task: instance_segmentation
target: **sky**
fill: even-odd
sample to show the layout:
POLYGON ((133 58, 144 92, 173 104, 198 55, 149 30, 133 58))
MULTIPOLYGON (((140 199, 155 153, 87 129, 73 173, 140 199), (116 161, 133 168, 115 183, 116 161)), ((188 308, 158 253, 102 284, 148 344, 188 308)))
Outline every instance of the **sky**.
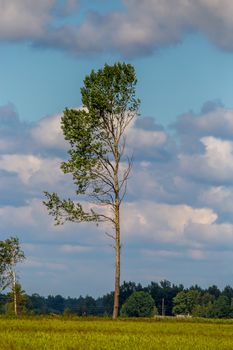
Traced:
POLYGON ((0 0, 0 240, 17 235, 28 259, 17 267, 20 281, 27 293, 50 294, 68 296, 91 295, 96 297, 113 290, 114 251, 102 225, 68 223, 57 227, 43 205, 43 191, 55 191, 65 196, 72 196, 74 189, 70 177, 61 173, 60 164, 66 157, 67 148, 60 127, 60 119, 65 108, 77 108, 81 106, 80 90, 84 78, 92 70, 120 61, 131 63, 135 68, 138 80, 137 95, 141 101, 140 114, 127 131, 128 149, 134 151, 134 164, 128 187, 128 193, 122 208, 122 269, 121 280, 140 282, 144 285, 165 279, 188 286, 198 284, 204 287, 215 284, 221 288, 228 284, 233 285, 233 37, 232 0, 121 0, 46 0, 36 1, 0 0))

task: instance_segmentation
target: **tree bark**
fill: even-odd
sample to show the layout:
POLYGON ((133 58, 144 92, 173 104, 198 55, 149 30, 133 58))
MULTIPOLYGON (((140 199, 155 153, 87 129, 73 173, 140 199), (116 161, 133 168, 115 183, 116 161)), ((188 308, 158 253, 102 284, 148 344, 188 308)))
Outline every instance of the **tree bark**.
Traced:
POLYGON ((120 242, 120 210, 119 201, 117 198, 116 202, 115 213, 115 250, 116 254, 115 259, 115 282, 114 301, 113 314, 112 318, 115 319, 118 317, 119 311, 119 306, 120 286, 120 251, 121 247, 120 242))
POLYGON ((13 289, 14 305, 14 311, 16 316, 18 316, 17 298, 16 283, 16 275, 14 267, 12 272, 13 276, 13 289))

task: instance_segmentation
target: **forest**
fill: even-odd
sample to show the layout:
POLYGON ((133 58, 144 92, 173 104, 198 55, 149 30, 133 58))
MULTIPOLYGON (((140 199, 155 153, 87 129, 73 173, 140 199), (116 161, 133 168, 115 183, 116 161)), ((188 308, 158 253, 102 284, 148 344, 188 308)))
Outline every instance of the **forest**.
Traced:
MULTIPOLYGON (((130 282, 123 282, 120 287, 120 309, 131 295, 136 292, 141 291, 149 293, 155 302, 154 315, 169 316, 178 315, 209 318, 233 318, 233 287, 227 286, 221 291, 217 286, 213 285, 205 289, 197 285, 186 288, 181 284, 177 285, 163 279, 160 283, 152 282, 144 288, 140 283, 130 282)), ((80 296, 75 298, 69 297, 65 298, 60 295, 44 297, 37 294, 28 295, 20 289, 18 296, 18 304, 19 314, 32 315, 65 315, 70 316, 74 315, 81 316, 109 316, 112 314, 114 299, 114 292, 108 293, 96 299, 90 296, 80 296)), ((0 295, 0 310, 1 314, 13 314, 13 309, 11 306, 13 302, 12 293, 0 295)))

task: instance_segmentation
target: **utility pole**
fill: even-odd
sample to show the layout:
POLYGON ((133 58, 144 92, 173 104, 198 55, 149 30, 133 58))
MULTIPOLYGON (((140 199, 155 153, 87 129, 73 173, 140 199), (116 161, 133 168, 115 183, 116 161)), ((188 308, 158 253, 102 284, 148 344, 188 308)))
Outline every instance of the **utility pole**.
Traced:
POLYGON ((165 302, 163 297, 162 300, 162 316, 165 316, 165 302))

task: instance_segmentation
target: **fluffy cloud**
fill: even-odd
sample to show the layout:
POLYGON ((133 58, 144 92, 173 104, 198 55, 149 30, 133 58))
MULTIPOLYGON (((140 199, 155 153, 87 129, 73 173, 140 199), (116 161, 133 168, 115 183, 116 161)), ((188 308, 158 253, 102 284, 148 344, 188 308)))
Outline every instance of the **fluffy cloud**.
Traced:
POLYGON ((190 240, 199 244, 204 244, 207 246, 213 246, 218 247, 219 250, 232 248, 233 244, 233 225, 228 223, 224 223, 222 224, 204 225, 194 224, 191 228, 191 226, 188 227, 186 233, 190 240))
POLYGON ((149 119, 147 118, 140 118, 135 122, 130 125, 126 132, 127 142, 127 152, 134 155, 134 158, 144 160, 165 160, 172 156, 172 150, 169 143, 169 139, 165 131, 149 119))
POLYGON ((190 175, 195 178, 203 179, 207 181, 211 180, 219 183, 223 182, 228 181, 232 182, 233 176, 233 142, 231 141, 223 140, 210 136, 204 137, 200 140, 203 144, 205 148, 204 154, 190 155, 180 154, 179 156, 182 173, 183 172, 190 175))
POLYGON ((91 10, 93 4, 89 4, 89 10, 81 22, 77 18, 77 23, 68 20, 70 15, 78 14, 78 0, 67 0, 62 4, 57 0, 43 0, 32 4, 29 0, 13 1, 0 0, 0 40, 28 41, 36 45, 48 46, 66 50, 80 54, 88 52, 116 51, 125 56, 137 56, 150 54, 155 50, 164 46, 178 43, 190 32, 196 31, 204 33, 210 40, 223 49, 228 50, 233 50, 233 38, 232 34, 233 24, 232 15, 233 6, 231 0, 163 0, 122 0, 123 7, 120 11, 114 10, 105 14, 91 10), (61 16, 66 17, 62 22, 58 21, 61 16))
POLYGON ((233 28, 233 22, 230 14, 232 13, 233 7, 231 0, 199 0, 195 1, 189 0, 166 0, 162 2, 158 0, 140 1, 142 0, 124 0, 125 12, 116 12, 103 16, 95 14, 88 18, 84 24, 80 27, 77 37, 77 47, 80 43, 79 33, 84 34, 87 39, 85 45, 89 45, 95 50, 97 43, 102 50, 107 46, 114 49, 117 49, 127 55, 139 55, 149 53, 162 46, 179 42, 189 31, 201 31, 222 48, 231 50, 233 47, 233 41, 231 33, 233 28))
POLYGON ((25 186, 30 183, 35 186, 39 184, 53 184, 57 182, 61 178, 61 174, 60 167, 61 159, 51 158, 53 159, 44 159, 40 157, 34 155, 12 154, 10 155, 7 154, 0 156, 0 170, 10 173, 16 174, 25 186), (53 173, 53 177, 51 177, 51 173, 53 173))
POLYGON ((195 225, 206 226, 208 227, 214 223, 217 219, 217 214, 212 210, 208 208, 195 208, 185 205, 175 205, 159 204, 153 201, 138 201, 135 203, 129 203, 125 205, 122 222, 123 232, 132 239, 137 236, 162 242, 171 242, 183 245, 187 238, 186 233, 187 227, 195 225))
POLYGON ((39 147, 41 146, 44 148, 61 149, 65 149, 65 143, 61 128, 61 114, 57 114, 59 115, 54 115, 46 117, 42 119, 32 128, 31 133, 32 139, 36 142, 37 142, 39 147))
POLYGON ((50 12, 55 4, 55 0, 42 0, 38 2, 33 2, 26 0, 22 0, 20 1, 16 0, 8 1, 4 0, 0 0, 0 38, 3 40, 22 40, 35 39, 40 37, 44 34, 45 28, 51 19, 50 12))
POLYGON ((233 110, 231 109, 224 108, 219 101, 210 101, 203 104, 202 110, 200 114, 190 113, 179 116, 176 122, 171 125, 171 128, 175 129, 180 138, 182 142, 186 143, 185 147, 189 141, 190 144, 190 138, 192 139, 192 143, 199 139, 203 136, 213 136, 226 139, 233 139, 233 110))

